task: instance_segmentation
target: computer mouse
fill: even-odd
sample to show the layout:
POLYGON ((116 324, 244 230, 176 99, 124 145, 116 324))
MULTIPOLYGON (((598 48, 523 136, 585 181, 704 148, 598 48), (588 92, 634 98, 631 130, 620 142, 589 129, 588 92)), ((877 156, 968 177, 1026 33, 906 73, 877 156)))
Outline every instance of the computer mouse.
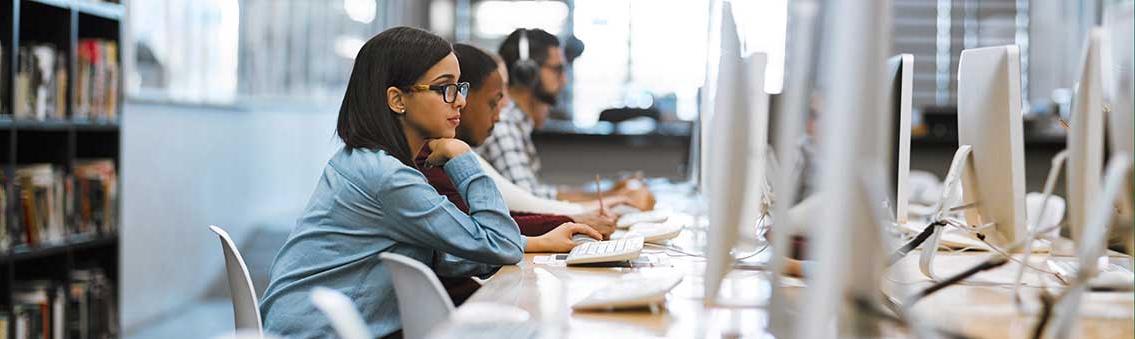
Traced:
POLYGON ((1097 276, 1091 279, 1089 285, 1094 289, 1100 289, 1110 291, 1131 291, 1135 286, 1135 274, 1133 274, 1129 271, 1102 271, 1104 272, 1099 272, 1097 276))
POLYGON ((480 323, 523 322, 528 321, 531 317, 530 312, 515 306, 497 303, 483 302, 468 302, 455 310, 450 316, 451 320, 456 323, 462 323, 467 324, 480 323))
POLYGON ((572 236, 572 242, 577 245, 579 245, 590 242, 593 242, 600 241, 587 235, 582 233, 577 233, 572 236))

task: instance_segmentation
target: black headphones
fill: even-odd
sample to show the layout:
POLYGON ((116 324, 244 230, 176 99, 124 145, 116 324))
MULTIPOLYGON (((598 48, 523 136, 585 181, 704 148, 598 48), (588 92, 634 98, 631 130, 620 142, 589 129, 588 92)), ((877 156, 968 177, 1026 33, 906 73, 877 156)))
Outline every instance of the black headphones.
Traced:
POLYGON ((510 70, 513 79, 515 84, 524 86, 535 89, 539 82, 538 76, 539 76, 540 65, 534 60, 529 58, 529 43, 526 29, 520 29, 520 35, 518 43, 518 51, 519 59, 513 65, 510 70))

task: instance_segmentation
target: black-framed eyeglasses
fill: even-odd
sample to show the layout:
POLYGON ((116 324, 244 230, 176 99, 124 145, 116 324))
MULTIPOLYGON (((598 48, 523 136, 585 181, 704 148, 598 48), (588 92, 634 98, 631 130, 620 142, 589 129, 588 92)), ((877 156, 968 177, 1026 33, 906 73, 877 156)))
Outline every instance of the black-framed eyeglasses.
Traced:
POLYGON ((437 85, 415 85, 409 86, 410 90, 415 92, 432 91, 436 92, 442 95, 444 102, 449 103, 455 102, 458 94, 466 98, 471 84, 467 82, 460 82, 460 83, 437 85))

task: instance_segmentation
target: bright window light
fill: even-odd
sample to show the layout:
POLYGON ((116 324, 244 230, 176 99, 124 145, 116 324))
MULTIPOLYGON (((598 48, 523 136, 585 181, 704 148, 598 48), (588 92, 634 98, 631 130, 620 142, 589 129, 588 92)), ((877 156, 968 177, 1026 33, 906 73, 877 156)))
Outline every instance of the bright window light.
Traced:
POLYGON ((554 34, 561 32, 568 14, 568 6, 562 2, 556 1, 481 1, 474 6, 473 11, 476 21, 474 25, 477 35, 484 37, 497 37, 504 36, 519 28, 539 28, 554 34))
POLYGON ((349 18, 360 23, 369 24, 375 19, 377 6, 376 0, 343 0, 344 9, 349 18))
POLYGON ((574 122, 581 127, 595 125, 601 110, 614 107, 636 107, 649 106, 657 99, 672 95, 677 100, 672 104, 678 119, 691 120, 697 117, 697 89, 704 80, 707 44, 706 36, 708 1, 668 0, 575 0, 574 32, 587 46, 585 52, 574 63, 575 82, 573 92, 574 122))
MULTIPOLYGON (((708 78, 711 94, 720 52, 720 32, 706 30, 712 26, 716 30, 721 22, 721 0, 690 1, 686 0, 575 0, 574 32, 587 46, 585 53, 575 61, 573 97, 574 121, 579 126, 595 125, 600 111, 608 108, 641 106, 643 94, 650 93, 657 99, 672 94, 676 101, 673 105, 677 119, 692 120, 698 116, 698 90, 708 78), (719 10, 710 12, 710 5, 719 10)), ((759 52, 767 54, 765 88, 768 93, 781 93, 783 84, 787 14, 787 0, 731 0, 744 55, 759 52)))
POLYGON ((452 34, 454 31, 455 20, 454 15, 455 9, 452 1, 444 0, 432 0, 429 6, 430 30, 435 33, 445 35, 452 34))
POLYGON ((742 52, 747 55, 753 53, 760 52, 766 54, 767 60, 765 83, 766 93, 779 94, 782 90, 784 76, 787 20, 787 0, 732 0, 733 12, 737 22, 739 35, 743 41, 742 52))
POLYGON ((365 42, 365 41, 356 36, 340 36, 336 38, 334 48, 336 54, 344 58, 352 60, 355 59, 365 42))

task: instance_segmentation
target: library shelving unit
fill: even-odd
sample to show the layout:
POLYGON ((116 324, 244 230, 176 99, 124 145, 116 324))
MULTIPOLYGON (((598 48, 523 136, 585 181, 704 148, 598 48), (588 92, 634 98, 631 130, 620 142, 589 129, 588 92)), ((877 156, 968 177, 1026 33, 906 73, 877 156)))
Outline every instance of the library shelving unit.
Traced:
MULTIPOLYGON (((3 169, 4 217, 9 230, 19 227, 19 219, 25 211, 14 179, 20 167, 32 164, 48 164, 65 174, 74 174, 75 167, 84 159, 112 159, 118 178, 114 190, 121 192, 120 124, 122 96, 122 72, 120 66, 113 96, 118 104, 109 117, 89 118, 76 118, 77 102, 82 42, 85 38, 116 42, 119 51, 126 12, 121 0, 103 1, 83 0, 0 0, 0 47, 2 51, 0 74, 5 85, 0 86, 0 161, 3 169), (53 44, 66 60, 67 88, 64 96, 66 115, 61 118, 14 118, 15 77, 21 61, 20 46, 29 46, 33 43, 53 44)), ((76 270, 98 269, 109 279, 113 297, 119 296, 119 235, 120 225, 114 224, 106 230, 66 236, 61 240, 37 245, 17 244, 0 251, 0 312, 7 314, 7 333, 10 338, 16 333, 14 302, 19 284, 26 281, 50 281, 66 286, 75 279, 76 270)), ((121 195, 113 203, 114 215, 121 215, 121 195)), ((66 295, 66 306, 75 301, 69 291, 66 295)), ((115 58, 116 65, 123 65, 120 51, 115 58)), ((69 314, 64 318, 69 323, 76 320, 69 314)), ((69 328, 64 336, 73 337, 69 328)), ((75 220, 64 220, 65 225, 75 220)))

